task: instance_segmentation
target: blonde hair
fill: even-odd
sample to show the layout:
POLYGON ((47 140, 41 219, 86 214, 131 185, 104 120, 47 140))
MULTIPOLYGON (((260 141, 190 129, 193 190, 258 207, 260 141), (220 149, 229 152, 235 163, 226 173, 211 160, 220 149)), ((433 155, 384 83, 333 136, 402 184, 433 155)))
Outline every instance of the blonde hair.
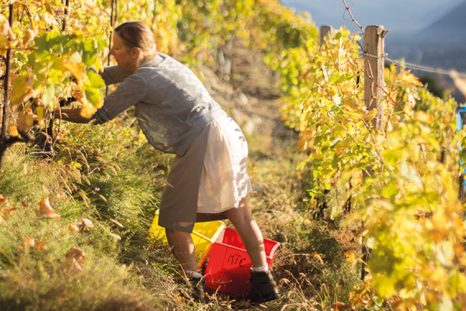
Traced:
POLYGON ((144 60, 149 60, 155 57, 156 53, 156 46, 153 33, 149 27, 143 23, 138 21, 132 21, 130 22, 126 22, 122 24, 115 28, 115 32, 124 42, 127 47, 132 48, 138 48, 142 51, 144 60))

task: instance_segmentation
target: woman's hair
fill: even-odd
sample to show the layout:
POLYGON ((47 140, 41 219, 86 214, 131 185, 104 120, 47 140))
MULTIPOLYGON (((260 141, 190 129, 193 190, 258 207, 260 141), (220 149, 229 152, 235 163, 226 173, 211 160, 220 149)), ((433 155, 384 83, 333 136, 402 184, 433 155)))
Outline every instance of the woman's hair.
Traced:
POLYGON ((154 36, 150 28, 141 22, 135 21, 127 22, 122 24, 115 28, 115 33, 124 41, 126 46, 130 48, 138 48, 142 50, 143 56, 145 60, 151 59, 155 56, 156 52, 156 45, 154 40, 154 36))

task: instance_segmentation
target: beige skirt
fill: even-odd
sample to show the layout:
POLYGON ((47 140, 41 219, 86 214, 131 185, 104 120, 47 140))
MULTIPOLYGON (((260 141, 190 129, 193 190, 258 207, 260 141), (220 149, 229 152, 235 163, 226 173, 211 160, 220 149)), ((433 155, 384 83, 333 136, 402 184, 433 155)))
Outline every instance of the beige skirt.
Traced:
POLYGON ((195 139, 184 156, 175 158, 172 168, 168 177, 168 184, 162 197, 159 215, 159 225, 168 229, 191 232, 196 221, 205 221, 225 218, 223 212, 232 208, 237 208, 241 200, 246 197, 252 189, 247 171, 247 163, 248 149, 246 140, 240 128, 231 117, 225 116, 210 122, 200 135, 195 139))

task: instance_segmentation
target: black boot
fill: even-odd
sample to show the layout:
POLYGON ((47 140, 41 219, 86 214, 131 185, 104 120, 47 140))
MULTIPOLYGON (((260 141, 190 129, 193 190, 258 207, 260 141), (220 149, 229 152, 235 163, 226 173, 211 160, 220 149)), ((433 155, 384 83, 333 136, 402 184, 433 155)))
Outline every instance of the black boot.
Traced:
POLYGON ((204 278, 202 277, 190 277, 189 280, 189 284, 191 288, 191 294, 193 299, 198 302, 205 302, 207 301, 204 288, 204 278))
POLYGON ((252 286, 251 291, 249 298, 250 302, 260 303, 280 298, 279 295, 276 282, 275 282, 271 273, 262 271, 256 272, 252 271, 251 274, 250 281, 252 286))

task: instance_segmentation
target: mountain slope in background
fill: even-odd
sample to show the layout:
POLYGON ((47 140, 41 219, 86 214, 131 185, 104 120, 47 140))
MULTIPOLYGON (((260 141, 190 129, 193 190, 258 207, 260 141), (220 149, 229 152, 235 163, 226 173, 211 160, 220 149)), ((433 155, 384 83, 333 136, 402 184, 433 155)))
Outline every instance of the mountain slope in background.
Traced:
MULTIPOLYGON (((348 3, 354 16, 363 27, 370 25, 382 25, 389 30, 392 36, 402 35, 408 33, 411 35, 421 30, 440 18, 464 0, 433 0, 429 1, 421 0, 379 0, 375 1, 371 0, 348 0, 348 3)), ((356 30, 356 26, 352 21, 350 17, 345 11, 345 6, 341 0, 312 1, 306 0, 280 0, 288 7, 294 8, 298 11, 306 11, 310 12, 314 22, 319 26, 323 24, 330 25, 337 28, 341 25, 346 25, 349 29, 356 30)))
MULTIPOLYGON (((461 72, 466 73, 466 1, 462 1, 422 30, 412 35, 400 37, 387 38, 386 49, 391 59, 405 59, 409 62, 444 69, 454 69, 461 72)), ((447 87, 455 88, 451 80, 447 77, 439 75, 435 77, 442 82, 447 87)), ((421 76, 431 75, 423 72, 415 72, 421 76)), ((461 101, 465 99, 461 96, 454 96, 461 101)))
POLYGON ((421 31, 418 35, 419 39, 427 43, 451 43, 455 44, 466 45, 466 1, 464 1, 421 31))

